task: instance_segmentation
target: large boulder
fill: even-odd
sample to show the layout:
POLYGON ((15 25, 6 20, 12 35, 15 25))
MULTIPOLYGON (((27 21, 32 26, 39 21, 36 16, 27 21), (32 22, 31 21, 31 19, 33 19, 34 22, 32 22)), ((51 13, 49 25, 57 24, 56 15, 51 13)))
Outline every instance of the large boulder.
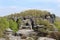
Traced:
POLYGON ((21 34, 27 36, 28 36, 33 32, 35 31, 28 29, 22 29, 23 30, 19 30, 17 33, 17 34, 21 34))

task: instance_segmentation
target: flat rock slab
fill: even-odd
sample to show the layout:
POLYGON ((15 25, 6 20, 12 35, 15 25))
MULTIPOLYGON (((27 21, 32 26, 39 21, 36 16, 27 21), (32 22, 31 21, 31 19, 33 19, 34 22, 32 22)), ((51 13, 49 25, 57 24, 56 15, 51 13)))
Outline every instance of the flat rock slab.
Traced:
POLYGON ((45 37, 39 37, 38 40, 56 40, 56 39, 45 37))
POLYGON ((0 40, 5 40, 5 38, 0 38, 0 40))

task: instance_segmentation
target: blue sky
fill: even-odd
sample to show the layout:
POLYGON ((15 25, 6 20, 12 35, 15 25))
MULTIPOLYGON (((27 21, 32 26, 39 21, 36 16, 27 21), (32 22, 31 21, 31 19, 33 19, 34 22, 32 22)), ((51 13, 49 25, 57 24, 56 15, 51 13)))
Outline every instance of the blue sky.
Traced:
POLYGON ((17 12, 15 13, 19 12, 29 9, 34 9, 45 10, 55 14, 58 16, 60 16, 60 0, 0 0, 0 16, 3 16, 11 14, 17 12))

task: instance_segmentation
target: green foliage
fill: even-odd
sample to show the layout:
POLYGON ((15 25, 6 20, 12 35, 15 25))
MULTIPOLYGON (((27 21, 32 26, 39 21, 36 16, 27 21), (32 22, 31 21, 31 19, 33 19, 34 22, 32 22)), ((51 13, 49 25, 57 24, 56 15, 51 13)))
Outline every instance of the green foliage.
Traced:
POLYGON ((20 13, 21 16, 31 16, 38 17, 45 16, 43 15, 50 13, 46 11, 37 10, 33 9, 35 10, 27 10, 20 13))
POLYGON ((32 10, 21 11, 23 12, 12 14, 4 17, 8 17, 6 18, 11 17, 18 17, 23 16, 21 17, 29 16, 40 17, 44 17, 47 13, 47 15, 51 13, 49 12, 40 10, 34 9, 30 9, 32 10))
POLYGON ((38 18, 34 20, 37 20, 35 22, 37 23, 35 24, 44 25, 47 27, 51 24, 46 20, 43 20, 43 19, 38 18))
POLYGON ((60 32, 60 21, 55 21, 55 25, 58 29, 60 32))
POLYGON ((54 24, 56 27, 56 29, 57 27, 59 32, 60 30, 60 17, 56 17, 55 23, 54 24))
POLYGON ((11 20, 9 20, 9 26, 15 33, 18 29, 17 24, 15 21, 11 20))
POLYGON ((19 28, 21 25, 21 19, 20 20, 19 18, 17 22, 19 28))
POLYGON ((6 18, 0 18, 0 37, 2 37, 4 30, 8 28, 9 27, 9 23, 6 18))

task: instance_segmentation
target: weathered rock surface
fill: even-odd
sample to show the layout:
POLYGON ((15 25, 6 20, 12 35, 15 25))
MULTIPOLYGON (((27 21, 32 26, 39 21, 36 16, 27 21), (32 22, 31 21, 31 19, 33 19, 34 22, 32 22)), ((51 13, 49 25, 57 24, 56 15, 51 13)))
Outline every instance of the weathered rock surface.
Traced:
POLYGON ((45 37, 39 37, 38 40, 56 40, 56 39, 45 37))

